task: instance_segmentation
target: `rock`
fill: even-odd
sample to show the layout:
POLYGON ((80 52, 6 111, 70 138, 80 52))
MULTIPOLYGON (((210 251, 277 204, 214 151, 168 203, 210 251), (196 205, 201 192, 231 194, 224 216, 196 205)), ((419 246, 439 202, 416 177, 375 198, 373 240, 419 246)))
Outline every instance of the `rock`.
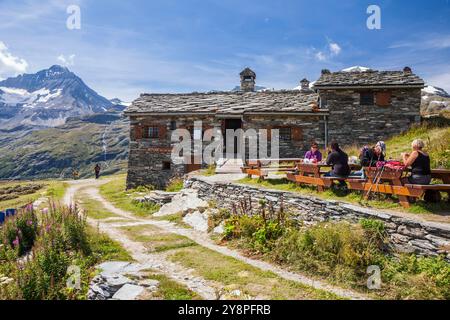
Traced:
POLYGON ((126 284, 135 284, 135 282, 126 277, 122 275, 112 275, 114 276, 110 276, 104 277, 104 278, 106 285, 107 286, 113 289, 117 290, 119 289, 126 284))
POLYGON ((213 233, 218 234, 224 234, 225 230, 224 231, 225 223, 226 222, 221 222, 221 224, 215 228, 214 227, 213 233))
POLYGON ((135 300, 145 291, 144 287, 135 285, 127 284, 126 283, 120 290, 116 292, 112 298, 118 300, 127 300, 125 301, 135 300))
POLYGON ((187 214, 183 219, 183 223, 184 222, 196 230, 200 231, 201 232, 207 232, 208 230, 208 215, 204 213, 202 213, 198 211, 193 211, 195 212, 187 214))
POLYGON ((96 294, 97 301, 99 298, 103 298, 100 300, 104 300, 110 297, 111 297, 110 293, 107 291, 101 288, 99 285, 95 284, 91 286, 90 290, 95 296, 96 294))
POLYGON ((422 238, 424 237, 426 233, 422 230, 417 228, 409 228, 403 225, 402 225, 398 227, 397 232, 401 234, 415 238, 422 238))
POLYGON ((117 262, 112 261, 114 262, 107 262, 103 263, 96 267, 100 270, 102 275, 113 274, 121 273, 124 268, 131 264, 128 262, 121 262, 115 261, 117 262))
POLYGON ((158 287, 160 283, 158 280, 151 279, 147 279, 140 282, 139 281, 139 285, 144 286, 142 287, 150 288, 150 289, 154 287, 158 287))
POLYGON ((172 198, 172 202, 165 205, 161 208, 159 212, 155 213, 154 216, 163 216, 175 214, 180 212, 184 212, 189 213, 195 211, 195 210, 202 211, 206 210, 209 206, 207 202, 199 198, 197 191, 190 189, 186 189, 181 192, 172 198))

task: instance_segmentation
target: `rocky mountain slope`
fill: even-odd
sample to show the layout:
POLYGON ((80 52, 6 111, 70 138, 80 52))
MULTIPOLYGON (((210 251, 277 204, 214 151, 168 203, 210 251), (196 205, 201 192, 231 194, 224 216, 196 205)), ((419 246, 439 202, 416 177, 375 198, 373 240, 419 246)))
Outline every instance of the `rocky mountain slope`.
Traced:
POLYGON ((3 129, 11 129, 22 125, 45 127, 56 127, 64 124, 68 118, 75 117, 81 117, 92 114, 105 112, 116 105, 98 94, 84 83, 81 79, 68 69, 60 66, 55 65, 48 69, 40 71, 34 74, 25 74, 14 78, 10 78, 0 82, 0 127, 3 129))
POLYGON ((440 88, 431 86, 427 86, 422 92, 422 100, 421 111, 423 115, 430 115, 435 114, 450 113, 450 95, 444 90, 440 88))
POLYGON ((99 162, 105 173, 113 173, 122 170, 126 165, 128 149, 128 121, 119 114, 115 113, 104 113, 78 118, 69 118, 66 124, 58 127, 36 130, 23 130, 8 132, 0 132, 0 180, 19 179, 26 179, 71 178, 73 170, 79 171, 81 177, 92 177, 94 165, 99 162))

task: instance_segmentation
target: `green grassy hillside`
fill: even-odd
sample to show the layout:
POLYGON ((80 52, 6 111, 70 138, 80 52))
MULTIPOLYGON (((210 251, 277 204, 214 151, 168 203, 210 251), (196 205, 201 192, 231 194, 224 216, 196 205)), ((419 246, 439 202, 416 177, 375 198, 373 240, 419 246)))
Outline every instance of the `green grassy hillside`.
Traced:
POLYGON ((121 118, 111 122, 107 121, 103 123, 94 119, 92 121, 80 120, 73 120, 61 127, 29 132, 16 139, 11 138, 18 132, 8 133, 9 139, 4 137, 0 143, 0 179, 28 179, 71 178, 73 169, 78 170, 81 178, 92 176, 95 164, 100 163, 106 175, 122 171, 126 166, 128 150, 128 123, 121 118))

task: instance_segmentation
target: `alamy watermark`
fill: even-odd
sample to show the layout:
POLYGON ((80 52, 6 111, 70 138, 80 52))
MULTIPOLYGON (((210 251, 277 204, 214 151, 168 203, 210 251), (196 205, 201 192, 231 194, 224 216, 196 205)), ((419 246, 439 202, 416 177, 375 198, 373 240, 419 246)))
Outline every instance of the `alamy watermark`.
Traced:
POLYGON ((381 8, 377 5, 370 5, 367 9, 367 14, 371 15, 368 17, 366 25, 369 30, 380 30, 381 28, 381 8))
POLYGON ((66 11, 69 16, 68 17, 66 21, 66 27, 70 30, 80 30, 81 28, 81 10, 80 6, 76 5, 71 5, 69 6, 68 6, 66 11))
POLYGON ((280 134, 278 129, 270 130, 270 137, 268 130, 264 129, 259 130, 251 129, 246 130, 240 129, 227 129, 224 136, 221 128, 214 128, 203 131, 203 123, 197 120, 194 124, 193 132, 186 129, 177 129, 172 132, 171 140, 174 145, 172 150, 171 159, 174 164, 203 164, 210 165, 217 164, 220 159, 225 158, 230 159, 234 158, 243 160, 248 159, 279 159, 280 134), (268 152, 269 144, 270 140, 270 156, 268 152))

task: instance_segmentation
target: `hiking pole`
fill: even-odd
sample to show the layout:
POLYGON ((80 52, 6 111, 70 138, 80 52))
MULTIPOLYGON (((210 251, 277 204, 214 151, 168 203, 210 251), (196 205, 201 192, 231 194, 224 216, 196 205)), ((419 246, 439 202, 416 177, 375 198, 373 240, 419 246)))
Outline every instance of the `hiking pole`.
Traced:
MULTIPOLYGON (((374 185, 375 185, 377 180, 378 180, 382 173, 380 171, 378 167, 377 166, 377 170, 375 176, 369 189, 366 195, 365 196, 365 200, 368 200, 371 193, 374 185)), ((384 169, 384 166, 383 167, 384 169)))

